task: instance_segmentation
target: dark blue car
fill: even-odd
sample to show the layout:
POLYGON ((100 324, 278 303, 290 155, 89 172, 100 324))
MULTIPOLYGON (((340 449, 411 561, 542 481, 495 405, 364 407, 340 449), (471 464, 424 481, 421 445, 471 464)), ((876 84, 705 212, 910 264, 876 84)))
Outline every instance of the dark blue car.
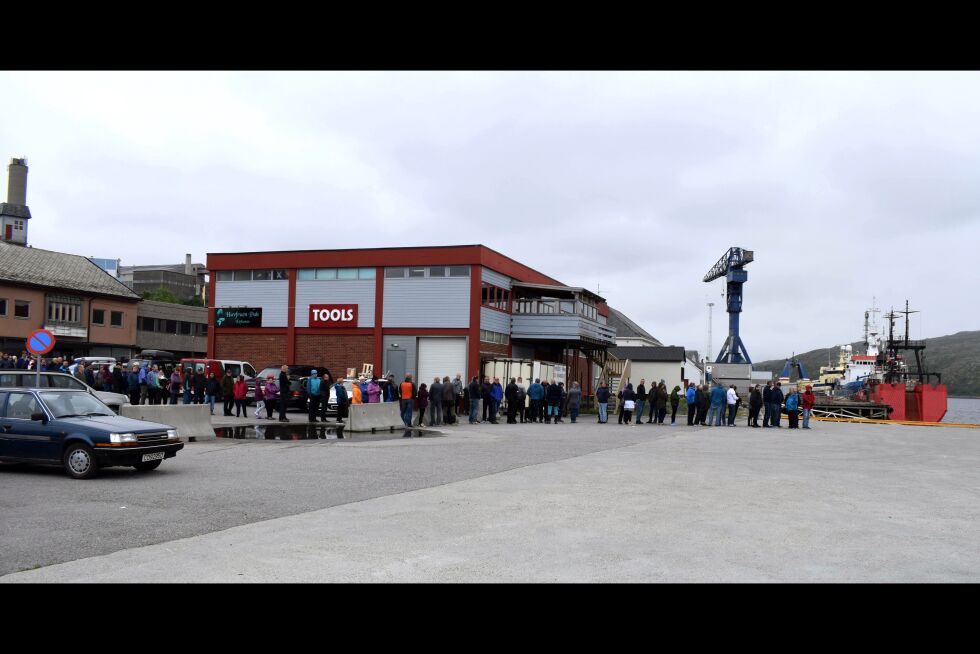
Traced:
POLYGON ((154 470, 166 458, 174 457, 183 446, 175 429, 168 425, 118 416, 104 404, 85 391, 45 388, 41 389, 0 389, 0 461, 63 465, 66 473, 73 478, 86 479, 95 476, 101 467, 118 466, 132 466, 141 471, 154 470))

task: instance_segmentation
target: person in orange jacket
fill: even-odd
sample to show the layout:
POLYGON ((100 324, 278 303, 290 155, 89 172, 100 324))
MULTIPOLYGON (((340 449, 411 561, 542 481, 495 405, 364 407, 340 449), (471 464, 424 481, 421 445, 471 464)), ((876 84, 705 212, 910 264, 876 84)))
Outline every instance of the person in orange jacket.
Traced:
POLYGON ((352 397, 351 404, 362 404, 362 395, 359 383, 357 383, 363 380, 361 378, 352 384, 352 397))

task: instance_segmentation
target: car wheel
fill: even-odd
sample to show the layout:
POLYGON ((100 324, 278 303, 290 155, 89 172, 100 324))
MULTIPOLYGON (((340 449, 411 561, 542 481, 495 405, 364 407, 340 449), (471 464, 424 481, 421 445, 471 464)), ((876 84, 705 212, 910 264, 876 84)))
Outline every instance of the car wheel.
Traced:
POLYGON ((69 446, 65 451, 63 459, 64 469, 69 476, 75 479, 89 479, 95 477, 98 472, 98 464, 91 449, 87 445, 80 443, 76 443, 69 446))
POLYGON ((154 470, 159 467, 163 460, 158 460, 143 462, 136 464, 133 466, 136 470, 141 471, 150 471, 154 470))

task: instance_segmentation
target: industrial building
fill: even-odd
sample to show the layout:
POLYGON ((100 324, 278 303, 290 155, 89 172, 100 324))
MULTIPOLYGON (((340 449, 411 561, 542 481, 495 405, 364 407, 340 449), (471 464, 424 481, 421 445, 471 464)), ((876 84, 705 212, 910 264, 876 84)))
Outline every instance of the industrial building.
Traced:
POLYGON ((216 358, 250 361, 257 369, 288 362, 325 366, 336 376, 367 365, 377 373, 392 372, 398 379, 411 372, 419 382, 431 383, 435 375, 468 378, 482 373, 555 377, 567 383, 577 379, 587 394, 593 389, 596 371, 604 367, 608 348, 615 345, 615 330, 607 323, 608 309, 603 298, 585 288, 571 287, 482 245, 207 254, 207 268, 210 272, 208 354, 216 358))

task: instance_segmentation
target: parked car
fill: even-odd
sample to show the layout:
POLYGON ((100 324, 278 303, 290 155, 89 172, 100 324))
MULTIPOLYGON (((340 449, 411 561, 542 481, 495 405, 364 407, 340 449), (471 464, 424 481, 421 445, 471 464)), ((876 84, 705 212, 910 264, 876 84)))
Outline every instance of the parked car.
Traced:
POLYGON ((74 374, 77 368, 78 363, 84 362, 88 365, 92 365, 94 370, 100 370, 102 365, 108 365, 111 372, 118 365, 116 359, 112 357, 86 356, 84 357, 79 357, 74 359, 73 364, 69 368, 70 374, 74 374))
POLYGON ((168 425, 118 416, 92 395, 81 390, 40 388, 2 388, 0 392, 0 461, 48 464, 60 464, 69 476, 76 479, 87 479, 95 476, 100 468, 114 466, 131 466, 140 471, 155 470, 164 459, 174 457, 183 446, 176 429, 168 425))
MULTIPOLYGON (((307 411, 307 402, 304 379, 309 377, 314 369, 321 373, 325 368, 309 365, 296 364, 288 366, 290 383, 288 391, 290 400, 287 406, 289 408, 296 408, 307 411)), ((270 373, 274 378, 278 387, 281 370, 281 366, 269 366, 258 373, 257 378, 265 381, 270 373)), ((247 388, 247 397, 250 401, 254 401, 255 379, 246 380, 247 388)), ((285 391, 280 387, 280 395, 285 391)))
MULTIPOLYGON (((109 407, 118 414, 122 405, 130 404, 129 399, 126 395, 94 389, 72 375, 55 372, 40 372, 40 388, 61 388, 87 391, 109 407)), ((26 388, 37 387, 37 373, 33 371, 10 369, 0 371, 0 390, 7 388, 26 388)))
POLYGON ((180 360, 180 367, 184 374, 189 370, 195 373, 200 371, 206 376, 212 371, 219 380, 224 376, 226 370, 231 370, 233 378, 237 378, 240 374, 244 374, 247 382, 255 377, 255 372, 254 368, 250 363, 243 361, 190 358, 184 358, 180 360))
POLYGON ((177 356, 171 352, 159 350, 143 350, 140 354, 129 360, 124 366, 124 370, 130 370, 134 364, 142 367, 145 363, 148 368, 156 364, 168 377, 179 363, 177 356))

